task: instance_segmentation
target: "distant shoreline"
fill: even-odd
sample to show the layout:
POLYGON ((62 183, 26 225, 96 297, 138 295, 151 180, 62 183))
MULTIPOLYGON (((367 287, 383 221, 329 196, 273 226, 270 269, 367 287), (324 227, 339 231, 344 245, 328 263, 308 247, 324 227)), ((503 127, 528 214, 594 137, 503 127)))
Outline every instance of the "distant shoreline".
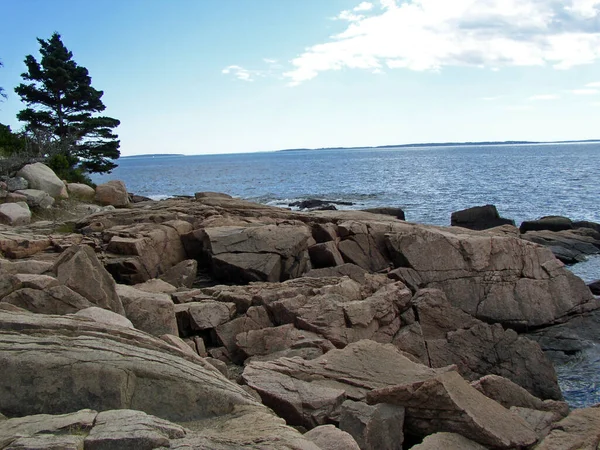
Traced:
POLYGON ((600 143, 600 139, 590 139, 586 140, 574 140, 552 141, 492 141, 470 142, 456 142, 434 143, 423 143, 403 144, 393 145, 371 146, 347 147, 334 147, 312 148, 306 148, 286 149, 276 150, 276 152, 305 151, 330 150, 347 150, 370 149, 401 148, 445 147, 464 146, 489 146, 512 145, 528 145, 551 144, 587 143, 600 143))

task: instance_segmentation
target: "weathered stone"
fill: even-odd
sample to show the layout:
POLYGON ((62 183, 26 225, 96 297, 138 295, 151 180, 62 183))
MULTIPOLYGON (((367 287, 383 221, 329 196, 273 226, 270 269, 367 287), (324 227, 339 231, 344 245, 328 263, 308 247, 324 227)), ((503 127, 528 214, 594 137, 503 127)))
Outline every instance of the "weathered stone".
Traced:
POLYGON ((52 269, 59 281, 84 297, 95 305, 125 316, 122 303, 116 291, 116 285, 113 279, 100 262, 92 248, 85 245, 73 246, 64 252, 56 262, 52 269))
POLYGON ((54 262, 48 261, 28 260, 12 261, 0 259, 0 272, 7 274, 42 274, 51 270, 54 262))
POLYGON ((88 308, 95 305, 82 296, 65 286, 60 285, 41 290, 28 288, 24 288, 17 290, 6 296, 0 301, 9 303, 32 312, 42 314, 66 314, 75 313, 80 310, 88 308))
POLYGON ((388 215, 393 217, 399 220, 405 220, 405 212, 401 208, 393 207, 379 207, 375 208, 362 209, 363 211, 375 214, 388 215))
POLYGON ((129 319, 111 311, 94 306, 80 310, 74 314, 75 316, 88 318, 96 322, 101 323, 108 324, 112 326, 119 326, 129 328, 134 328, 134 326, 129 319))
POLYGON ((32 189, 44 191, 52 197, 58 199, 68 198, 68 194, 64 183, 56 175, 52 169, 42 163, 29 164, 23 167, 16 175, 25 178, 28 182, 29 189, 32 189))
POLYGON ((474 230, 483 230, 505 225, 515 225, 514 221, 510 219, 501 218, 495 206, 493 205, 487 205, 483 206, 477 206, 454 212, 451 215, 451 225, 474 230))
POLYGON ((183 427, 143 412, 125 409, 121 410, 105 411, 98 414, 93 427, 85 440, 85 450, 110 450, 114 449, 131 450, 151 450, 163 446, 168 447, 171 439, 179 439, 185 437, 186 431, 183 427))
POLYGON ((20 437, 13 441, 11 443, 5 450, 84 450, 84 436, 80 435, 63 435, 40 434, 30 437, 20 437))
POLYGON ((243 380, 260 394, 263 402, 291 424, 313 427, 318 424, 324 424, 328 416, 347 398, 355 400, 364 400, 368 392, 381 387, 429 379, 449 369, 431 369, 423 365, 412 362, 391 345, 383 345, 367 339, 351 344, 340 350, 331 350, 322 356, 312 360, 305 360, 297 358, 285 358, 267 362, 251 361, 246 367, 242 376, 243 380))
POLYGON ((175 313, 174 304, 169 295, 165 294, 145 292, 129 286, 123 285, 116 285, 116 291, 123 305, 125 311, 125 315, 137 329, 141 330, 156 336, 160 336, 164 334, 172 334, 177 335, 178 331, 175 313))
POLYGON ((176 348, 143 332, 121 327, 115 328, 73 316, 51 316, 0 311, 0 364, 3 372, 0 381, 0 402, 3 412, 9 416, 20 416, 39 413, 63 413, 80 409, 85 406, 101 411, 112 409, 136 409, 171 420, 186 421, 209 418, 230 413, 236 405, 256 405, 255 401, 238 386, 224 378, 216 369, 199 358, 191 358, 176 348))
POLYGON ((16 177, 10 177, 6 179, 6 189, 11 192, 15 192, 13 191, 28 189, 29 185, 28 181, 24 178, 19 176, 14 176, 16 177))
POLYGON ((342 256, 338 250, 334 241, 328 241, 330 242, 318 243, 308 248, 312 267, 317 268, 332 267, 344 264, 342 256))
POLYGON ((556 450, 569 449, 596 450, 600 444, 600 407, 594 407, 574 410, 564 419, 553 425, 550 433, 539 445, 534 448, 537 450, 556 450))
POLYGON ((176 287, 184 287, 191 288, 196 278, 198 266, 197 260, 184 260, 167 270, 164 274, 160 276, 160 279, 176 287))
POLYGON ((66 187, 70 197, 86 201, 93 201, 95 197, 95 191, 92 187, 85 184, 79 183, 67 183, 66 187))
POLYGON ((28 207, 27 203, 20 202, 18 203, 8 203, 0 204, 0 223, 12 226, 17 226, 29 224, 31 220, 31 212, 28 207))
POLYGON ((421 444, 411 447, 414 450, 442 450, 440 449, 449 450, 485 450, 487 448, 459 434, 446 432, 438 432, 426 437, 421 444))
POLYGON ((129 197, 124 183, 119 180, 111 180, 106 183, 96 186, 95 201, 103 205, 111 205, 117 207, 127 207, 129 204, 129 197))
POLYGON ((195 192, 194 196, 196 200, 199 200, 207 198, 215 198, 230 199, 234 198, 231 195, 224 193, 205 191, 201 192, 195 192))
POLYGON ((362 234, 351 235, 347 238, 338 243, 338 248, 344 259, 347 262, 355 264, 367 270, 375 272, 388 268, 389 264, 369 234, 366 231, 362 234))
POLYGON ((26 202, 29 206, 33 208, 48 209, 55 203, 55 199, 46 192, 41 190, 35 189, 26 189, 24 190, 15 191, 15 194, 25 196, 26 202))
POLYGON ((151 279, 146 282, 134 285, 133 287, 139 290, 151 293, 157 293, 172 294, 178 291, 176 287, 160 279, 151 279))
POLYGON ((215 332, 218 339, 221 343, 232 355, 236 352, 238 348, 236 344, 236 336, 240 334, 255 330, 272 327, 273 325, 265 308, 261 306, 257 307, 251 307, 247 310, 245 315, 220 325, 215 328, 215 332))
POLYGON ((369 272, 355 264, 347 263, 339 266, 319 269, 312 269, 302 276, 307 277, 318 278, 347 276, 353 280, 361 284, 365 282, 365 275, 369 272))
POLYGON ((349 433, 355 439, 361 450, 402 450, 404 441, 403 426, 405 412, 403 407, 383 403, 375 405, 367 405, 366 403, 347 400, 342 404, 339 425, 340 429, 349 433))
POLYGON ((175 305, 175 310, 179 326, 180 332, 184 333, 188 330, 197 331, 213 329, 222 324, 229 321, 234 316, 236 309, 234 304, 214 301, 191 302, 183 304, 175 305))
POLYGON ((588 288, 589 286, 590 290, 594 295, 599 296, 600 294, 600 280, 595 280, 595 281, 588 283, 588 288))
POLYGON ((235 344, 245 357, 262 356, 288 349, 309 348, 319 349, 320 355, 332 349, 333 345, 327 340, 314 333, 298 330, 291 324, 277 327, 246 331, 239 334, 235 337, 235 344))
POLYGON ((440 431, 454 432, 468 436, 473 440, 483 445, 498 448, 524 447, 535 443, 538 437, 525 421, 473 388, 457 372, 448 372, 428 380, 378 389, 368 393, 367 397, 368 403, 391 403, 406 407, 405 425, 411 433, 424 436, 440 431))
POLYGON ((573 264, 586 260, 589 255, 594 255, 600 253, 600 233, 588 228, 579 228, 560 231, 549 231, 545 230, 535 231, 530 231, 521 235, 522 239, 542 245, 550 249, 556 257, 562 262, 566 264, 573 264))
POLYGON ((38 289, 40 290, 49 288, 58 285, 59 283, 57 279, 53 277, 47 275, 35 274, 22 273, 18 273, 14 276, 20 283, 21 287, 26 288, 38 289))
POLYGON ((537 435, 538 439, 542 439, 543 437, 547 436, 550 431, 553 424, 562 418, 551 412, 521 407, 514 406, 509 409, 513 414, 517 415, 527 422, 531 428, 537 435))
MULTIPOLYGON (((7 444, 15 445, 15 439, 20 438, 26 438, 43 435, 50 436, 54 433, 88 432, 92 427, 98 412, 88 409, 84 409, 76 412, 60 415, 41 414, 9 419, 0 422, 0 448, 4 449, 7 444)), ((64 447, 37 447, 40 448, 54 448, 61 449, 64 447)), ((15 448, 28 448, 23 446, 15 448)))
POLYGON ((320 448, 323 450, 361 450, 356 442, 351 435, 339 429, 332 425, 321 425, 316 427, 304 434, 305 438, 315 443, 320 448))

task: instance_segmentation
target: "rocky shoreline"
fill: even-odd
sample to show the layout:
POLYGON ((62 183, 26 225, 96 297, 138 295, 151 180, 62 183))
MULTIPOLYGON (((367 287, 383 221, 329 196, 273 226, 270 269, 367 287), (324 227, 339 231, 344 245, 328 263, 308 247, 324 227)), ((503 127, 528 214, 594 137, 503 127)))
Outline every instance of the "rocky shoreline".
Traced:
POLYGON ((600 407, 569 410, 560 390, 552 360, 572 357, 599 340, 594 332, 600 303, 583 281, 564 268, 567 247, 582 256, 600 248, 597 224, 579 224, 559 218, 544 218, 520 231, 488 206, 456 214, 452 228, 423 225, 400 221, 398 211, 293 211, 242 201, 221 193, 197 193, 195 197, 155 201, 130 196, 122 182, 110 182, 93 190, 66 185, 38 165, 18 173, 27 184, 13 177, 0 187, 0 216, 7 225, 0 226, 0 365, 0 449, 151 449, 155 448, 208 449, 264 448, 281 449, 539 449, 596 448, 600 443, 600 407), (44 183, 36 179, 35 172, 44 173, 44 183))

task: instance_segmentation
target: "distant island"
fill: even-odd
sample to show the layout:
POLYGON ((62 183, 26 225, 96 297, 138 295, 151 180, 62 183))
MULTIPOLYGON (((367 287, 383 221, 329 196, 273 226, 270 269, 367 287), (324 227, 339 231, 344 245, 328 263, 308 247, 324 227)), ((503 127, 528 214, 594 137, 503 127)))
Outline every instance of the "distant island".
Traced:
POLYGON ((158 157, 176 157, 187 156, 183 154, 141 154, 141 155, 121 156, 120 159, 133 158, 139 158, 158 157))
POLYGON ((554 141, 493 141, 471 142, 457 142, 435 143, 419 143, 376 146, 346 147, 303 148, 276 150, 282 152, 316 150, 345 150, 368 149, 402 148, 442 147, 461 146, 483 146, 506 145, 525 145, 548 144, 584 143, 591 143, 600 142, 600 139, 591 139, 587 140, 576 140, 554 141))

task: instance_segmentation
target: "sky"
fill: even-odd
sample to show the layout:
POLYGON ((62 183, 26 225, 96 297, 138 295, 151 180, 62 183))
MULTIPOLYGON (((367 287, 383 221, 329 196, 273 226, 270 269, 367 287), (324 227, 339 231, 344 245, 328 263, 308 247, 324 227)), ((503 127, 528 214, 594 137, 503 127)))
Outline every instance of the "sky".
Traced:
POLYGON ((122 156, 163 153, 204 154, 254 152, 293 148, 351 147, 433 142, 528 140, 542 141, 600 139, 600 0, 95 0, 1 0, 3 21, 0 30, 0 84, 9 96, 0 106, 0 122, 19 130, 16 114, 24 106, 12 89, 20 83, 26 54, 39 58, 37 38, 47 39, 57 30, 78 64, 88 68, 94 88, 104 91, 105 114, 120 120, 119 134, 122 156))

